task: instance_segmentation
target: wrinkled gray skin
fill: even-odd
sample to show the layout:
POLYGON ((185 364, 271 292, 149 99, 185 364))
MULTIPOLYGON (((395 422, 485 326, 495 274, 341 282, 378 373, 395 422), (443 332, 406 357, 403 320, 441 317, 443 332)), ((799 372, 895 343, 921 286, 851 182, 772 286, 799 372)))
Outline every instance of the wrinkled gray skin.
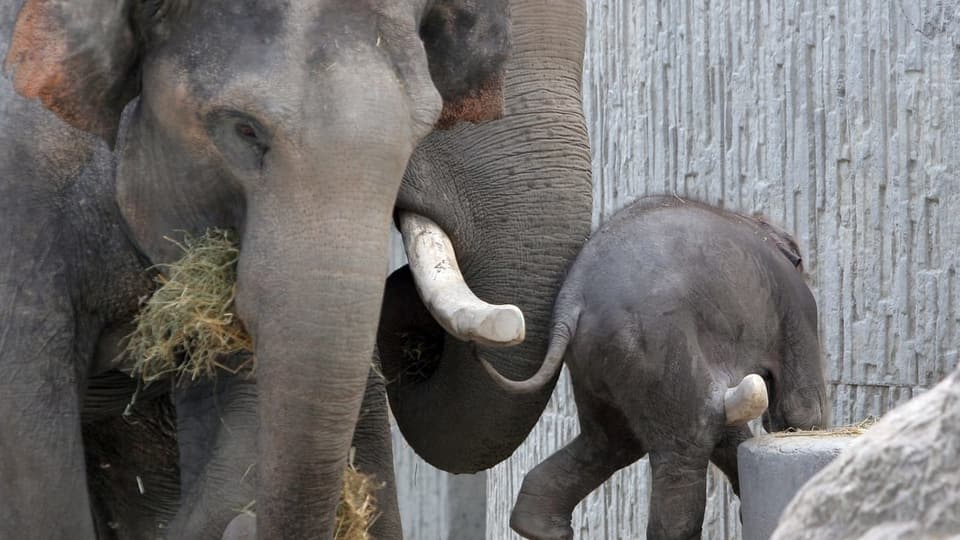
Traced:
POLYGON ((194 512, 222 519, 224 495, 239 472, 215 467, 255 447, 257 522, 262 537, 329 537, 340 483, 364 395, 381 304, 398 318, 380 330, 382 357, 397 422, 418 453, 440 468, 458 472, 482 470, 506 458, 527 435, 549 397, 550 389, 512 398, 483 376, 471 347, 443 335, 432 320, 410 329, 423 304, 396 304, 408 280, 402 270, 384 291, 388 225, 395 207, 418 212, 440 224, 450 235, 468 283, 486 301, 515 303, 527 314, 527 341, 511 350, 478 350, 505 372, 520 378, 534 373, 545 350, 550 309, 563 273, 589 229, 591 200, 588 146, 579 95, 585 9, 580 1, 523 0, 503 9, 498 2, 306 0, 279 4, 229 1, 22 0, 0 6, 0 49, 9 74, 0 81, 0 414, 0 537, 86 539, 96 536, 81 433, 81 407, 88 382, 98 396, 99 377, 151 283, 147 267, 177 259, 179 251, 163 237, 215 227, 235 228, 241 235, 237 309, 254 338, 258 364, 255 406, 246 385, 233 381, 222 388, 176 396, 181 452, 185 455, 183 504, 171 524, 171 538, 209 537, 227 523, 194 525, 194 512), (513 52, 505 76, 506 116, 501 120, 431 132, 435 125, 489 120, 503 54, 507 10, 514 24, 513 52), (405 331, 437 354, 412 358, 390 342, 405 331), (219 423, 217 434, 203 433, 223 411, 238 423, 219 423), (14 16, 24 8, 15 34, 14 16))
POLYGON ((803 279, 801 257, 793 239, 761 219, 750 218, 674 197, 654 197, 637 201, 612 217, 584 246, 557 298, 550 349, 540 372, 526 381, 509 382, 490 369, 490 375, 515 392, 530 391, 553 379, 564 361, 570 370, 581 428, 580 436, 532 470, 524 480, 511 519, 511 526, 524 537, 541 540, 574 538, 570 523, 573 507, 616 471, 649 454, 653 480, 647 537, 653 539, 700 539, 705 503, 707 466, 712 460, 727 476, 738 493, 736 446, 753 435, 748 426, 727 427, 723 401, 724 392, 752 373, 764 376, 771 401, 763 425, 769 430, 824 427, 829 415, 817 333, 817 307, 803 279))

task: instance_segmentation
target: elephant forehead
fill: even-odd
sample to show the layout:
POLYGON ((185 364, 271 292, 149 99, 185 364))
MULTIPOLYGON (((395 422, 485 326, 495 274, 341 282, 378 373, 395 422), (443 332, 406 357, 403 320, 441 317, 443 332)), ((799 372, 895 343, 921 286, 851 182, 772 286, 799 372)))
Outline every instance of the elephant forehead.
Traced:
POLYGON ((236 79, 244 79, 245 84, 256 77, 273 86, 293 87, 322 77, 333 66, 344 67, 348 64, 364 61, 371 51, 379 55, 390 55, 396 48, 388 45, 398 33, 416 37, 415 10, 400 8, 417 2, 395 3, 384 9, 379 1, 364 0, 264 2, 252 0, 206 0, 198 3, 178 23, 175 29, 148 61, 175 63, 189 77, 191 90, 201 99, 220 93, 223 86, 236 79), (405 17, 406 23, 398 24, 405 17))

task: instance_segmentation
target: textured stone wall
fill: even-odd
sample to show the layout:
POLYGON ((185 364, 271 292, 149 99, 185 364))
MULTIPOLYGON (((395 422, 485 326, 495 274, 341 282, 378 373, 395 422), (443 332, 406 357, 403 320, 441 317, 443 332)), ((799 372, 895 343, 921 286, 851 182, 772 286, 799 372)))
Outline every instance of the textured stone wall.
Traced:
MULTIPOLYGON (((960 2, 953 0, 591 0, 585 87, 593 150, 597 224, 640 194, 674 192, 746 212, 762 212, 795 233, 806 256, 807 269, 819 303, 821 338, 836 422, 847 423, 884 412, 937 382, 957 363, 960 304, 956 272, 960 256, 960 2)), ((517 538, 508 531, 507 519, 523 474, 570 439, 578 430, 570 385, 564 379, 536 430, 512 459, 488 473, 487 539, 517 538)), ((649 488, 648 467, 642 462, 619 473, 578 507, 574 521, 578 539, 631 539, 644 537, 649 488)), ((712 481, 704 538, 737 538, 737 504, 722 481, 712 481)))

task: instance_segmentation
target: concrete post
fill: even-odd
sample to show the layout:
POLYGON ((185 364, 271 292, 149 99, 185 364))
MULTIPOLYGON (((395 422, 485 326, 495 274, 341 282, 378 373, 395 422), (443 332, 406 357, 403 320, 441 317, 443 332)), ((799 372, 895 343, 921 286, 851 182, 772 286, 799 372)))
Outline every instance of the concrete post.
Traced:
POLYGON ((742 539, 747 540, 767 540, 776 528, 783 510, 802 486, 816 473, 828 464, 855 439, 855 435, 793 435, 787 436, 767 435, 751 439, 741 444, 738 451, 742 529, 742 539))

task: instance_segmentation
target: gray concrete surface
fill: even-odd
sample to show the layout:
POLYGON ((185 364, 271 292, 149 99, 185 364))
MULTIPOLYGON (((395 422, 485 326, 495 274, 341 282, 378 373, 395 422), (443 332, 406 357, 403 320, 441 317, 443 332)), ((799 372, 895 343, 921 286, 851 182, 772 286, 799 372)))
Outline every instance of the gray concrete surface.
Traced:
POLYGON ((801 487, 813 476, 837 457, 857 437, 848 435, 812 436, 793 435, 789 436, 764 435, 741 444, 738 451, 738 461, 741 493, 742 539, 747 540, 768 540, 776 528, 782 513, 801 487))

